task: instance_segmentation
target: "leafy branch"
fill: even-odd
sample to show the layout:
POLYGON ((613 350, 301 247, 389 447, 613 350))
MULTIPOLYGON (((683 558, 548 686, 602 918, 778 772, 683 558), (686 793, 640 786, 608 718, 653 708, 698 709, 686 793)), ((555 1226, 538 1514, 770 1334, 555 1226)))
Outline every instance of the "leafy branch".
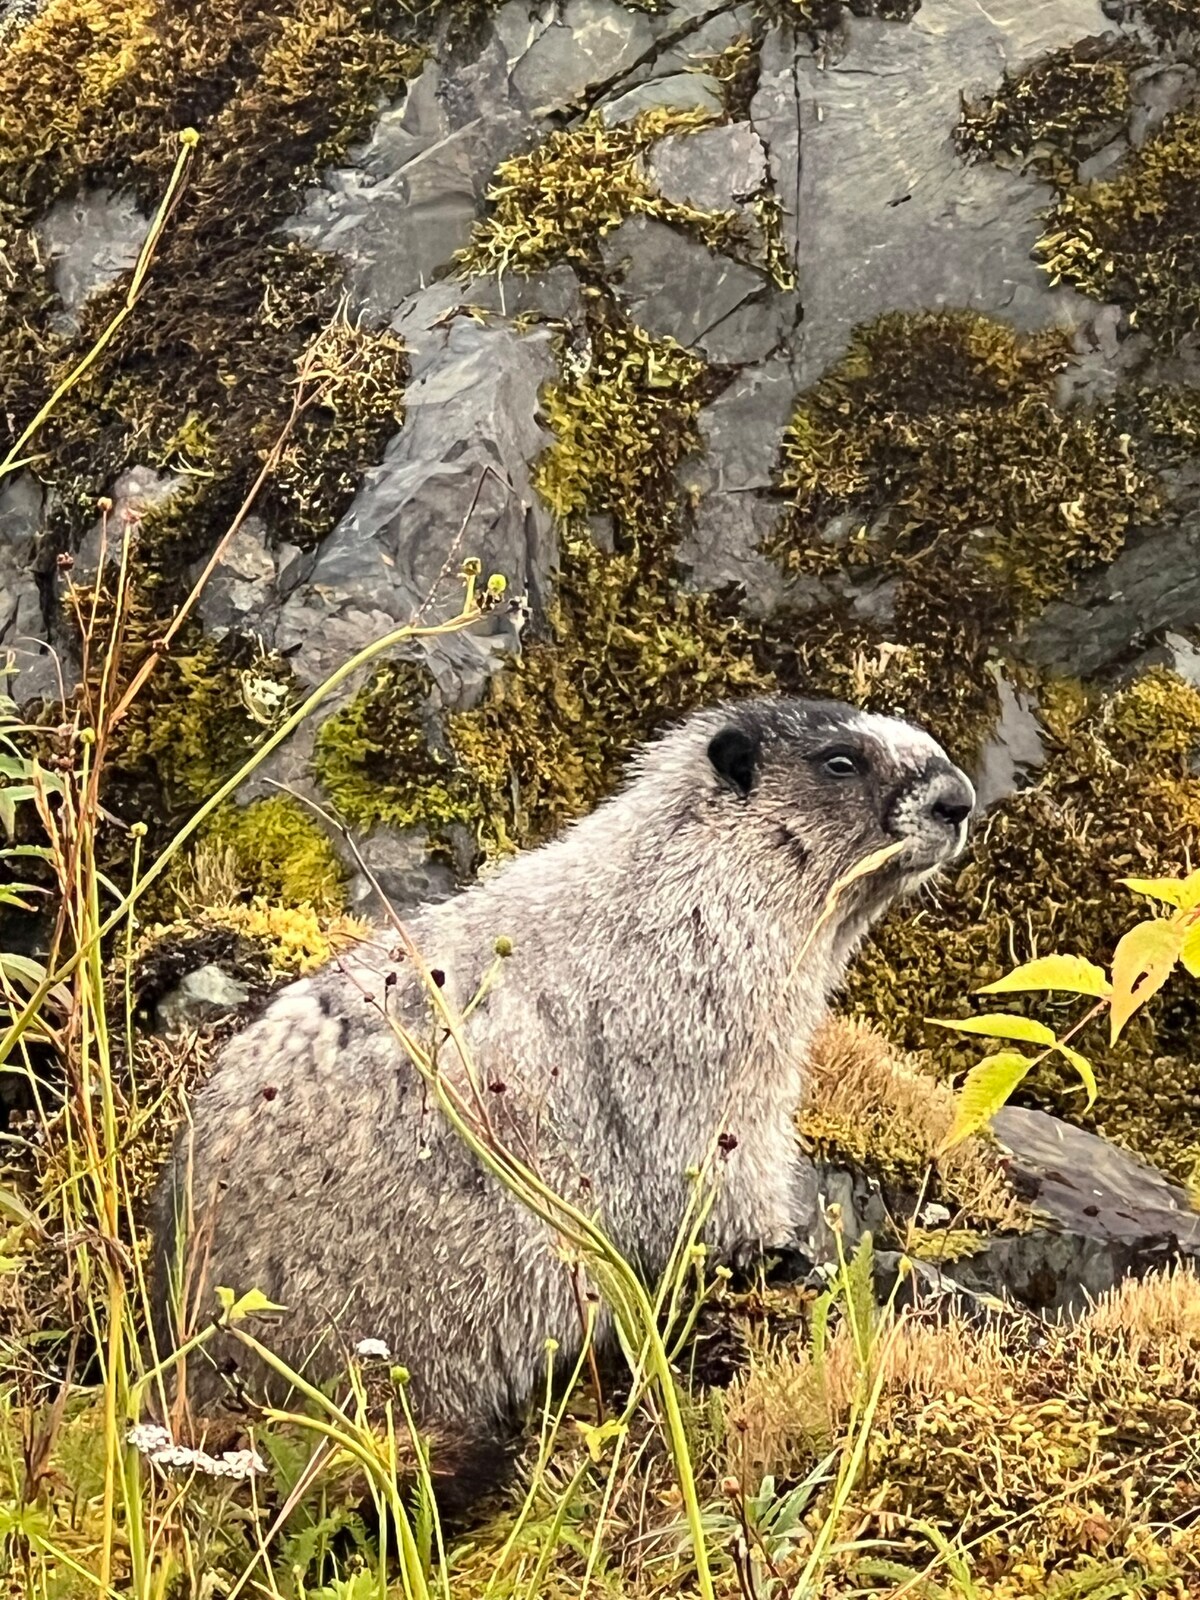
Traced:
POLYGON ((1124 886, 1171 909, 1170 914, 1149 917, 1129 930, 1116 945, 1109 973, 1083 957, 1054 954, 1025 963, 977 992, 984 994, 1042 991, 1064 992, 1090 998, 1094 1004, 1061 1035, 1039 1020, 1002 1011, 963 1019, 928 1019, 936 1024, 959 1032, 1041 1047, 1035 1056, 1011 1048, 986 1055, 967 1075, 960 1091, 956 1117, 939 1150, 942 1155, 987 1126, 1033 1069, 1055 1055, 1072 1065, 1086 1091, 1088 1108, 1094 1103, 1098 1089, 1092 1063, 1071 1043, 1084 1029, 1107 1013, 1110 1041, 1114 1045, 1130 1020, 1161 989, 1179 964, 1193 977, 1200 978, 1200 868, 1181 879, 1124 879, 1124 886))

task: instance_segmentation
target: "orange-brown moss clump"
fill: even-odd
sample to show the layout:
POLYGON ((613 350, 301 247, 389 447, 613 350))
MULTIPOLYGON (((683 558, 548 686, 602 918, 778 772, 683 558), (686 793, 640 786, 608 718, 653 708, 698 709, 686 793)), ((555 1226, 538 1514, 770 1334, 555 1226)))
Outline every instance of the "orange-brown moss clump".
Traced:
POLYGON ((1058 408, 1054 381, 1070 360, 1069 343, 1058 331, 1023 336, 1004 323, 966 312, 886 315, 858 329, 843 360, 801 397, 784 438, 780 487, 792 503, 764 548, 798 581, 796 610, 767 629, 784 677, 887 710, 900 708, 929 720, 962 759, 969 759, 994 711, 988 655, 1085 567, 1113 559, 1131 525, 1148 515, 1157 501, 1151 476, 1109 417, 1058 408), (871 580, 864 605, 846 597, 845 575, 859 572, 871 580))
MULTIPOLYGON (((1200 744, 1200 692, 1158 669, 1106 699, 1067 684, 1044 690, 1042 715, 1050 740, 1047 770, 1038 785, 1012 797, 987 820, 948 892, 916 912, 907 906, 885 921, 859 959, 849 990, 851 1004, 908 1050, 926 1050, 943 1072, 966 1070, 981 1050, 924 1025, 926 1016, 963 1016, 973 990, 1034 955, 1060 951, 1106 960, 1123 931, 1145 916, 1145 904, 1119 884, 1121 877, 1177 875, 1185 863, 1200 859, 1200 780, 1193 763, 1200 744)), ((1182 975, 1144 1010, 1112 1049, 1097 1028, 1079 1042, 1098 1068, 1099 1098, 1086 1118, 1070 1079, 1046 1072, 1034 1087, 1042 1097, 1186 1180, 1200 1155, 1200 1063, 1197 985, 1182 975)), ((1035 1014, 1052 1021, 1076 1017, 1075 1004, 1038 995, 1030 1001, 1035 1014)))

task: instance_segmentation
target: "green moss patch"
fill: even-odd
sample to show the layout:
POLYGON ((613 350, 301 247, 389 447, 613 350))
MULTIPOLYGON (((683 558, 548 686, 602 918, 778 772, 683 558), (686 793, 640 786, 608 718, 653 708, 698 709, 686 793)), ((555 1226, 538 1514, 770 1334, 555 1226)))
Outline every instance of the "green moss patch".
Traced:
POLYGON ((1115 178, 1081 185, 1061 195, 1036 250, 1055 281, 1064 281, 1094 298, 1120 303, 1133 322, 1171 344, 1200 330, 1200 112, 1186 109, 1167 118, 1157 132, 1127 158, 1115 178))
POLYGON ((1131 526, 1157 505, 1153 479, 1111 417, 1059 409, 1055 381, 1070 359, 1068 340, 1058 330, 1023 336, 1007 325, 969 312, 888 314, 858 329, 843 360, 801 397, 784 437, 780 487, 792 502, 764 548, 798 583, 798 592, 822 595, 798 616, 772 624, 781 653, 793 636, 791 678, 887 710, 900 706, 931 721, 966 758, 994 711, 987 655, 1087 566, 1112 560, 1131 526), (886 610, 874 620, 837 599, 844 575, 858 571, 885 585, 886 610))
POLYGON ((1133 42, 1103 37, 1085 39, 1043 58, 1019 73, 1005 73, 998 91, 974 101, 965 99, 954 138, 963 154, 1029 166, 1049 177, 1067 182, 1075 177, 1076 162, 1099 149, 1119 132, 1132 107, 1130 72, 1147 54, 1133 42))
MULTIPOLYGON (((289 413, 299 359, 338 318, 338 264, 281 240, 274 231, 321 167, 365 131, 380 96, 397 92, 419 63, 410 14, 392 0, 286 0, 267 11, 241 0, 194 8, 176 0, 131 0, 109 7, 90 0, 57 0, 21 33, 0 64, 0 223, 18 275, 0 315, 0 409, 19 424, 32 416, 55 382, 94 340, 125 292, 121 284, 89 301, 77 336, 55 331, 49 271, 31 247, 29 229, 48 202, 85 184, 130 185, 149 209, 163 194, 182 128, 194 125, 201 135, 183 196, 174 210, 138 311, 39 437, 38 473, 58 490, 58 537, 64 543, 89 520, 96 496, 135 460, 182 461, 195 475, 186 518, 189 543, 210 549, 253 481, 289 413)), ((306 413, 290 444, 288 461, 259 504, 278 536, 309 544, 327 529, 348 500, 357 474, 398 426, 405 367, 394 339, 365 334, 359 376, 330 406, 306 413)))
POLYGON ((669 134, 687 134, 722 120, 705 110, 676 111, 661 108, 643 112, 629 123, 609 126, 597 112, 573 129, 553 133, 533 149, 500 165, 488 193, 489 212, 475 227, 471 241, 458 258, 464 274, 538 271, 562 261, 598 268, 597 242, 633 215, 649 215, 693 233, 713 249, 744 254, 756 247, 770 265, 778 265, 769 247, 775 233, 764 228, 765 241, 753 247, 744 219, 734 212, 709 212, 669 201, 660 196, 646 174, 644 158, 655 141, 669 134))
POLYGON ((334 915, 345 910, 345 871, 326 832, 299 800, 281 793, 241 806, 232 804, 222 807, 204 832, 206 844, 227 849, 233 854, 233 871, 269 903, 290 907, 310 906, 318 914, 334 915))
MULTIPOLYGON (((131 820, 143 820, 154 828, 179 817, 206 800, 247 760, 268 732, 258 705, 264 683, 275 687, 280 705, 287 699, 291 684, 290 673, 280 658, 260 656, 254 647, 232 637, 216 642, 201 635, 198 629, 184 627, 173 652, 159 663, 148 685, 119 724, 108 758, 119 793, 116 798, 131 820)), ((139 663, 136 646, 126 660, 130 672, 139 663)))

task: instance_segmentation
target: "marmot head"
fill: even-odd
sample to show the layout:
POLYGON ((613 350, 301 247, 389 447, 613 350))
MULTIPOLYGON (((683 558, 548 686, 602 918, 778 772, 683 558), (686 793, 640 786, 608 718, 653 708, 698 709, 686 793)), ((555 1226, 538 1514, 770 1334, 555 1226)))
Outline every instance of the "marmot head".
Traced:
POLYGON ((740 847, 784 853, 789 869, 828 886, 865 857, 894 842, 903 847, 887 865, 856 886, 850 901, 861 911, 873 912, 898 893, 912 888, 963 851, 975 799, 973 784, 926 732, 903 721, 863 712, 843 703, 769 697, 717 707, 696 714, 665 739, 654 764, 663 759, 699 801, 678 824, 693 820, 707 830, 733 831, 740 847))

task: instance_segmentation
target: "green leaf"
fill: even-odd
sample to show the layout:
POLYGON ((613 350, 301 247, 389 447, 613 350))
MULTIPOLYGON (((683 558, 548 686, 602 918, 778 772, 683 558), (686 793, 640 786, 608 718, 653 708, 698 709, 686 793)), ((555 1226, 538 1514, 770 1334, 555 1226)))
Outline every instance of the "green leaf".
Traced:
POLYGON ((1014 1051, 1001 1051, 982 1060, 969 1072, 960 1091, 955 1119, 940 1148, 939 1154, 944 1154, 987 1126, 1028 1073, 1033 1064, 1032 1059, 1014 1051))
POLYGON ((1080 1078, 1087 1095, 1086 1109, 1090 1109, 1094 1103, 1098 1092, 1094 1071, 1091 1064, 1086 1057, 1071 1047, 1057 1042, 1056 1049, 1075 1069, 1080 1078))
POLYGON ((1191 910, 1200 907, 1200 868, 1181 879, 1160 878, 1156 879, 1133 878, 1118 880, 1126 887, 1149 898, 1157 899, 1182 910, 1191 910))
POLYGON ((1195 978, 1200 978, 1200 922, 1188 929, 1184 937, 1180 948, 1179 959, 1189 974, 1195 978))
POLYGON ((931 1018, 927 1020, 936 1025, 964 1032, 1052 1047, 1057 1043, 1056 1036, 1049 1027, 1033 1019, 1006 1013, 989 1013, 975 1017, 956 1020, 931 1018))
POLYGON ((1066 955, 1049 955, 1024 964, 1002 978, 976 991, 984 994, 1038 990, 1065 991, 1107 999, 1112 989, 1102 969, 1084 958, 1066 955))
POLYGON ((1165 984, 1179 957, 1188 929, 1181 923, 1155 919, 1138 924, 1119 941, 1112 959, 1113 991, 1110 1008, 1110 1042, 1115 1043, 1125 1025, 1142 1005, 1165 984))

